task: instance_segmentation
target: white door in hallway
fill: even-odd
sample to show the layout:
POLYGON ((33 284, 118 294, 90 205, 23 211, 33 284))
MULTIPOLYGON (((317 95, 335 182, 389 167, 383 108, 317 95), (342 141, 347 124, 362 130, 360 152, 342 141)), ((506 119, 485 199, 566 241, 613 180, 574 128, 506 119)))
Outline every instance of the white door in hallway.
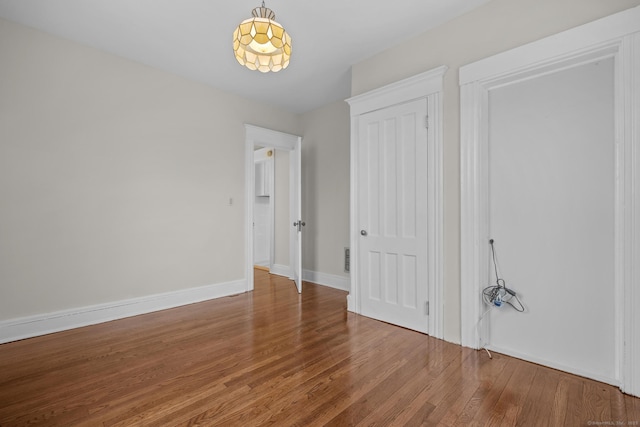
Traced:
POLYGON ((290 208, 291 212, 290 217, 294 219, 293 224, 295 235, 294 244, 291 245, 290 252, 292 273, 298 292, 302 293, 302 230, 306 223, 302 220, 301 201, 301 175, 302 171, 301 158, 301 138, 297 137, 293 149, 290 153, 290 208))
POLYGON ((428 329, 428 270, 427 235, 428 231, 427 210, 428 191, 427 172, 427 100, 424 98, 361 115, 359 119, 358 199, 359 219, 359 255, 358 264, 361 290, 359 294, 361 314, 383 321, 426 333, 428 329))

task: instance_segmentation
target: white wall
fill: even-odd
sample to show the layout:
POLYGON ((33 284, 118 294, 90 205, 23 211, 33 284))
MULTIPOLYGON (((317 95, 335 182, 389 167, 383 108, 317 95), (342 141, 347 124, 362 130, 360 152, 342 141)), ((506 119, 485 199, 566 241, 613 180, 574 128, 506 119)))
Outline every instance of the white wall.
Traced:
MULTIPOLYGON (((614 151, 615 147, 613 59, 608 59, 492 90, 489 101, 489 236, 495 240, 501 274, 508 287, 516 291, 527 308, 526 312, 518 313, 507 305, 494 309, 488 317, 490 337, 487 341, 496 350, 615 384, 614 245, 614 151)), ((494 274, 487 284, 496 282, 494 274)))
POLYGON ((303 217, 306 222, 303 235, 303 269, 348 278, 348 273, 344 273, 344 248, 349 246, 349 155, 350 121, 348 104, 344 102, 337 102, 304 114, 301 121, 304 132, 302 157, 303 169, 302 185, 303 217))
POLYGON ((275 216, 274 231, 275 243, 274 264, 281 266, 289 266, 289 262, 290 247, 289 243, 290 229, 293 227, 290 218, 290 211, 289 207, 290 193, 289 183, 290 181, 290 153, 286 150, 276 149, 274 163, 275 172, 274 189, 275 204, 274 208, 275 216))
POLYGON ((0 19, 0 320, 51 312, 236 280, 244 277, 244 122, 292 133, 299 133, 298 116, 236 97, 197 83, 0 19))
POLYGON ((450 66, 445 78, 444 97, 444 205, 445 227, 444 233, 445 271, 445 339, 454 342, 460 342, 460 235, 459 98, 458 73, 460 66, 480 59, 597 19, 640 4, 640 0, 494 0, 471 12, 371 58, 354 65, 352 69, 352 96, 443 65, 450 66))

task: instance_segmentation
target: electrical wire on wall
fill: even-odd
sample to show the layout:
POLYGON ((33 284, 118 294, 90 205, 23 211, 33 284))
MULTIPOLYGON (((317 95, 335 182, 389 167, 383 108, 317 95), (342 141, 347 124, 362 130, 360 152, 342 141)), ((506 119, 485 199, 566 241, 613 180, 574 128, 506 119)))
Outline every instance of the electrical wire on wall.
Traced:
MULTIPOLYGON (((498 269, 494 244, 494 240, 490 238, 489 243, 491 247, 493 264, 496 280, 496 284, 485 287, 482 292, 482 296, 483 300, 489 307, 481 316, 475 328, 478 329, 480 324, 486 315, 495 308, 499 308, 507 305, 510 306, 518 312, 524 312, 525 308, 515 291, 507 287, 505 280, 501 278, 498 269)), ((493 357, 481 340, 481 347, 486 351, 490 358, 493 357)), ((478 330, 478 336, 481 336, 478 330)))
POLYGON ((506 287, 506 282, 499 276, 494 245, 494 240, 490 239, 489 243, 490 243, 494 268, 496 279, 496 285, 489 286, 483 289, 482 293, 484 302, 488 305, 497 307, 501 307, 503 304, 507 304, 514 308, 517 312, 524 312, 525 308, 519 299, 515 291, 506 287))

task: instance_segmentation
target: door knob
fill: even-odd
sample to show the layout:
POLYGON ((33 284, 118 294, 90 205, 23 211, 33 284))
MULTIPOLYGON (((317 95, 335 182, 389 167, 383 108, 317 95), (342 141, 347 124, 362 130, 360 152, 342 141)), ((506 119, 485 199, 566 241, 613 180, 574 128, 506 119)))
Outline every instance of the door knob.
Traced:
POLYGON ((363 236, 367 236, 367 231, 363 229, 363 230, 360 231, 360 234, 363 236))

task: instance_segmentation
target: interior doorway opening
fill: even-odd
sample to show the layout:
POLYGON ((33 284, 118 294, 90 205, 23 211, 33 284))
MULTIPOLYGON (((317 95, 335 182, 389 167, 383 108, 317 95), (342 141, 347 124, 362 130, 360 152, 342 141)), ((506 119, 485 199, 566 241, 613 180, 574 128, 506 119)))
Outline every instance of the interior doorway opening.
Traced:
POLYGON ((254 267, 262 270, 269 271, 274 262, 275 246, 274 236, 275 232, 274 221, 274 212, 276 195, 274 178, 275 158, 275 150, 270 147, 255 147, 254 156, 254 184, 255 192, 253 200, 254 210, 253 230, 254 240, 253 254, 254 258, 254 267))
POLYGON ((302 292, 302 278, 301 241, 302 227, 297 224, 305 224, 301 219, 301 137, 251 125, 245 125, 245 161, 246 219, 245 233, 246 277, 247 291, 253 290, 254 283, 254 267, 257 261, 264 266, 264 260, 257 260, 255 256, 255 239, 254 226, 256 219, 256 200, 262 191, 272 191, 276 197, 269 196, 269 202, 262 201, 262 205, 274 205, 268 208, 272 214, 272 219, 268 225, 272 238, 270 243, 268 267, 271 273, 289 277, 295 282, 298 292, 302 292), (275 159, 273 165, 273 176, 271 185, 267 174, 256 179, 256 175, 268 170, 266 164, 256 167, 256 161, 271 150, 275 159), (278 258, 278 247, 288 247, 288 257, 278 258), (276 196, 278 194, 288 195, 288 198, 276 196), (278 264, 280 259, 284 264, 278 264), (266 190, 262 187, 266 184, 266 190))

